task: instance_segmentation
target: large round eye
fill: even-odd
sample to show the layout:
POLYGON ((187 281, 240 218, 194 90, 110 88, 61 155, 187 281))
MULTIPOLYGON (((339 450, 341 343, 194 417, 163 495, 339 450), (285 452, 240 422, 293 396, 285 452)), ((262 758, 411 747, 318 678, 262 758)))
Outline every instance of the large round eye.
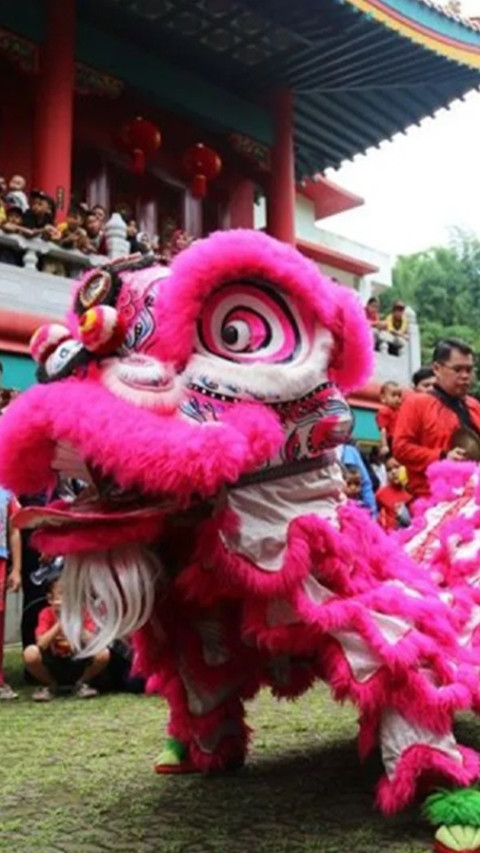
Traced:
POLYGON ((83 283, 80 287, 77 294, 77 302, 83 310, 87 309, 104 302, 108 296, 111 290, 112 284, 111 276, 105 271, 94 271, 83 283))
POLYGON ((221 337, 226 349, 236 352, 250 352, 257 351, 264 345, 269 342, 271 335, 270 329, 265 320, 254 312, 243 309, 239 309, 231 312, 226 316, 221 329, 221 337))
POLYGON ((197 329, 197 351, 234 361, 288 362, 295 359, 310 339, 308 318, 303 318, 273 285, 255 280, 246 280, 225 284, 209 296, 203 307, 197 329))

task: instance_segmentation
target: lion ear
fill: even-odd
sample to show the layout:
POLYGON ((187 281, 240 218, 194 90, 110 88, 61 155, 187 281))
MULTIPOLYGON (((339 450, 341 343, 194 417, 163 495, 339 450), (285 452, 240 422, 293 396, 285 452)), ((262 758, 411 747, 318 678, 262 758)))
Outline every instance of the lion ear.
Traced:
POLYGON ((345 394, 358 389, 367 382, 373 371, 373 345, 371 332, 363 307, 357 294, 352 290, 341 285, 336 285, 336 301, 337 305, 333 333, 334 345, 330 367, 330 377, 345 394))

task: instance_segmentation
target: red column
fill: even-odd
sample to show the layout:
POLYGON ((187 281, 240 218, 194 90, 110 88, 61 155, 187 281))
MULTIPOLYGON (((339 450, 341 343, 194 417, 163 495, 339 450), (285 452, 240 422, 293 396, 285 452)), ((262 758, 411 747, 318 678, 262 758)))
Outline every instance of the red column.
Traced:
POLYGON ((271 181, 267 199, 267 229, 270 234, 280 240, 293 244, 295 243, 295 180, 293 134, 293 94, 287 90, 282 90, 275 94, 273 105, 274 133, 274 142, 271 152, 271 181))
POLYGON ((72 144, 75 66, 75 31, 76 5, 75 0, 46 0, 45 40, 41 48, 39 73, 36 97, 34 172, 34 187, 45 191, 54 198, 60 211, 64 213, 70 202, 72 161, 72 144))
POLYGON ((230 196, 229 206, 228 227, 233 228, 248 228, 253 229, 254 225, 254 185, 252 181, 245 178, 237 180, 233 186, 230 196))

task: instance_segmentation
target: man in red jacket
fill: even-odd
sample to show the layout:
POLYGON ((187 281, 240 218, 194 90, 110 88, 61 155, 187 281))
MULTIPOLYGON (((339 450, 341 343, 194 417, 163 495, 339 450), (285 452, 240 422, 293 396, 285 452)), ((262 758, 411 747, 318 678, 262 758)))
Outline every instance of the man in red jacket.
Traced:
POLYGON ((433 366, 436 382, 430 393, 418 393, 407 396, 403 402, 397 418, 393 441, 394 456, 407 468, 410 490, 416 498, 428 494, 426 471, 431 463, 443 458, 461 461, 467 458, 466 450, 459 446, 452 446, 452 438, 460 430, 480 435, 480 403, 468 394, 474 371, 474 356, 472 348, 463 341, 456 339, 444 339, 436 345, 433 355, 433 366))

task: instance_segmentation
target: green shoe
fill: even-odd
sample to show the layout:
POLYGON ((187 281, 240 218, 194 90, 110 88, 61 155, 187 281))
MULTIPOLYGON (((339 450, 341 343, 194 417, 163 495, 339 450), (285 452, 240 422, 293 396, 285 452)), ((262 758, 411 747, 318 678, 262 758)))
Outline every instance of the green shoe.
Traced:
POLYGON ((159 774, 177 774, 198 772, 188 755, 188 747, 178 739, 173 737, 167 737, 165 745, 155 762, 154 767, 155 772, 159 774))

